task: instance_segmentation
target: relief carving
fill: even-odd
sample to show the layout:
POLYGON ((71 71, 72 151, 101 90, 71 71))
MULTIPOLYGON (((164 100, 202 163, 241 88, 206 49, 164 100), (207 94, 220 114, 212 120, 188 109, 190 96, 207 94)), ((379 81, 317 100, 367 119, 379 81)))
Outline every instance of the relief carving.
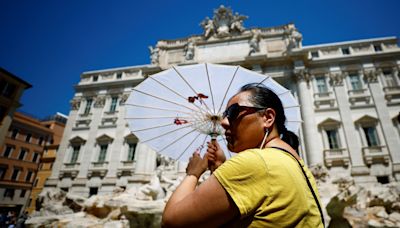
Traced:
POLYGON ((103 107, 104 107, 106 98, 105 96, 99 96, 97 97, 96 98, 94 103, 94 107, 98 108, 103 107))
POLYGON ((343 84, 343 74, 340 72, 331 72, 329 75, 331 82, 333 86, 342 86, 343 84))
POLYGON ((70 102, 72 111, 73 110, 79 110, 81 101, 81 99, 77 98, 72 99, 70 102))
POLYGON ((204 37, 207 39, 214 36, 220 38, 226 37, 232 35, 239 35, 245 31, 245 29, 243 25, 243 21, 249 17, 242 15, 237 13, 233 14, 231 9, 222 5, 219 8, 214 10, 214 15, 212 19, 207 17, 199 24, 203 27, 204 31, 204 37))

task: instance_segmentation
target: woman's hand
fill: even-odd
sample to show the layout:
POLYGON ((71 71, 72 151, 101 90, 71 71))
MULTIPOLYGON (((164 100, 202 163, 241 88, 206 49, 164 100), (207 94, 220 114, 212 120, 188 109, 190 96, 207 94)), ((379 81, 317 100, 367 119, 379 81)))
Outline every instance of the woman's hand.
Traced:
POLYGON ((199 151, 195 151, 193 154, 193 156, 189 159, 189 163, 186 169, 187 176, 188 175, 193 175, 197 177, 199 179, 202 174, 207 170, 208 166, 208 161, 207 156, 203 156, 205 157, 201 159, 199 151))
POLYGON ((207 154, 208 162, 208 166, 211 171, 212 172, 225 162, 226 158, 224 153, 220 146, 216 140, 211 141, 213 142, 208 142, 207 154))

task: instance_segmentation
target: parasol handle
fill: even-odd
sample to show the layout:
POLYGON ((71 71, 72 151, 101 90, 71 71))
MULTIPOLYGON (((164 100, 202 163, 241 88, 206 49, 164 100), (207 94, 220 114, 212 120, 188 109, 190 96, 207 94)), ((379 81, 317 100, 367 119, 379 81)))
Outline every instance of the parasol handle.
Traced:
POLYGON ((212 133, 210 134, 211 138, 211 141, 214 142, 216 141, 218 134, 216 133, 212 133))

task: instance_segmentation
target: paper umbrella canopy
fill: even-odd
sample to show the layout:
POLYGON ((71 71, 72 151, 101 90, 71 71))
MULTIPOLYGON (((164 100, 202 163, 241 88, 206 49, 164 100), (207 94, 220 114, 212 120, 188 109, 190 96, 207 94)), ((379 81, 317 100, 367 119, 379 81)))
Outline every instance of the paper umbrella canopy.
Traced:
POLYGON ((269 76, 257 73, 238 66, 234 66, 211 64, 198 64, 192 65, 175 67, 150 76, 133 89, 126 103, 126 117, 131 131, 141 142, 146 144, 159 153, 176 160, 187 162, 195 150, 199 149, 202 156, 206 151, 206 143, 214 136, 229 159, 232 155, 226 147, 227 143, 224 136, 224 130, 221 126, 222 114, 230 98, 244 85, 250 83, 261 83, 277 94, 283 103, 286 119, 286 124, 287 129, 297 134, 301 123, 300 107, 296 98, 287 89, 280 85, 269 76))

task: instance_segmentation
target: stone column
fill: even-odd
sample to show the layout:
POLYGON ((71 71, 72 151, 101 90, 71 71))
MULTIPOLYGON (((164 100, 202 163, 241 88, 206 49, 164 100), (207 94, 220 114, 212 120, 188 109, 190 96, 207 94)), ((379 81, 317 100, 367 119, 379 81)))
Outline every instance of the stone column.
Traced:
POLYGON ((323 164, 323 151, 319 151, 314 141, 318 135, 317 126, 315 122, 314 113, 314 106, 311 99, 312 95, 310 92, 309 84, 310 82, 310 77, 308 73, 304 67, 296 67, 294 71, 297 79, 299 99, 300 99, 301 111, 303 121, 302 128, 304 137, 305 147, 305 154, 307 157, 308 165, 311 166, 318 164, 323 164))
POLYGON ((384 97, 384 93, 381 87, 378 82, 378 78, 381 74, 381 70, 376 70, 372 68, 364 68, 364 75, 368 82, 368 86, 373 100, 375 105, 375 107, 382 130, 388 151, 392 160, 393 173, 397 181, 400 181, 400 147, 400 143, 398 139, 389 114, 389 110, 386 104, 387 102, 384 97))
POLYGON ((334 90, 334 92, 337 102, 338 106, 345 137, 345 139, 349 153, 351 161, 351 174, 355 177, 356 181, 361 182, 374 181, 370 178, 364 176, 368 176, 370 172, 367 166, 366 167, 363 160, 362 153, 361 142, 357 138, 353 137, 358 134, 351 116, 350 104, 348 100, 348 96, 343 84, 344 74, 339 71, 334 71, 329 74, 334 90))
POLYGON ((63 135, 57 153, 56 159, 53 165, 51 176, 47 180, 45 185, 51 187, 56 187, 58 182, 59 182, 59 174, 64 165, 65 158, 68 154, 67 152, 69 144, 69 141, 71 138, 72 129, 75 125, 79 110, 81 101, 79 98, 74 98, 71 102, 71 110, 68 117, 68 120, 64 129, 63 135))
POLYGON ((109 157, 109 164, 108 171, 106 177, 107 178, 114 179, 114 181, 117 177, 117 169, 122 165, 121 160, 125 161, 127 157, 123 157, 120 155, 124 154, 124 142, 125 138, 126 122, 124 118, 125 116, 125 106, 121 105, 118 108, 117 123, 116 121, 117 126, 115 130, 115 138, 113 142, 112 150, 110 150, 111 156, 106 156, 109 157))
POLYGON ((79 173, 77 177, 77 179, 87 179, 88 170, 91 166, 91 164, 93 161, 93 154, 97 153, 96 149, 98 149, 95 145, 97 144, 96 139, 98 131, 98 126, 100 125, 102 117, 102 113, 104 104, 99 104, 97 99, 94 97, 93 103, 91 110, 91 117, 90 128, 88 134, 88 138, 83 149, 81 151, 79 156, 80 156, 79 160, 80 162, 79 173))

